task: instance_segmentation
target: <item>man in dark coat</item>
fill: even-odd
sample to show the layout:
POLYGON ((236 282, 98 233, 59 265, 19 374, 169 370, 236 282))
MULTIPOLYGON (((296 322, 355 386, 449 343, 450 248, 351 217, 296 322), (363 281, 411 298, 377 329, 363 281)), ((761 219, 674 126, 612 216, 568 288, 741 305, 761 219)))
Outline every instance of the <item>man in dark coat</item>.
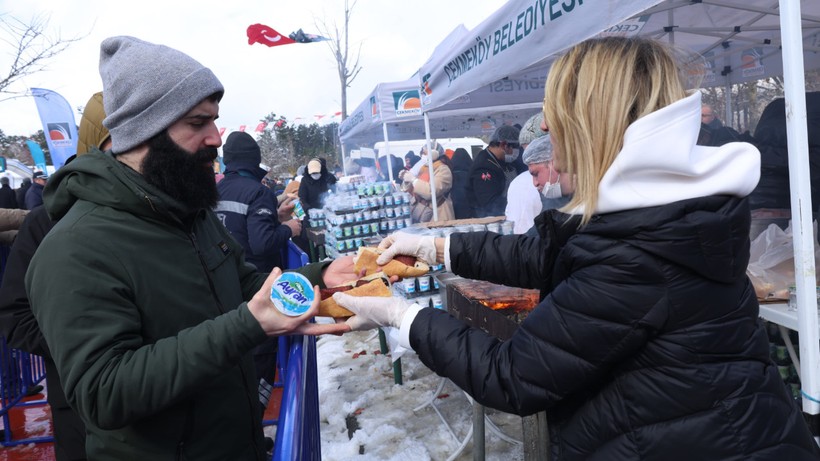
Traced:
MULTIPOLYGON (((84 423, 69 405, 52 356, 34 316, 25 290, 24 277, 34 254, 42 241, 55 224, 48 216, 45 206, 41 205, 32 210, 25 219, 11 248, 6 267, 6 275, 0 288, 0 332, 6 339, 8 346, 43 357, 46 370, 46 382, 54 432, 54 451, 56 461, 78 461, 86 459, 85 443, 86 439, 84 423)), ((91 96, 84 109, 78 132, 77 155, 106 150, 111 146, 109 131, 101 124, 106 115, 103 108, 102 91, 91 96)), ((69 165, 76 156, 66 159, 65 165, 69 165)))
POLYGON ((18 208, 18 204, 15 195, 15 191, 10 187, 9 182, 9 178, 4 176, 5 177, 0 178, 0 208, 5 208, 14 209, 18 208))
POLYGON ((452 166, 453 185, 451 191, 451 196, 456 219, 466 219, 474 217, 473 208, 468 194, 469 176, 470 171, 473 161, 465 148, 457 148, 454 152, 451 160, 452 166))
POLYGON ((42 196, 44 187, 47 181, 47 177, 44 172, 38 171, 33 174, 31 187, 28 190, 25 195, 25 206, 27 210, 32 210, 36 207, 43 204, 43 200, 42 196))
POLYGON ((27 192, 31 185, 31 179, 26 177, 23 180, 21 184, 15 191, 15 198, 19 208, 22 209, 26 209, 25 204, 25 197, 27 192))
POLYGON ((249 134, 242 132, 234 132, 229 135, 223 148, 223 159, 226 169, 224 179, 218 183, 219 199, 215 212, 233 236, 244 248, 246 261, 252 264, 261 272, 269 272, 275 267, 282 267, 282 254, 290 237, 301 232, 301 221, 291 219, 279 221, 277 199, 273 191, 261 184, 266 172, 260 167, 261 153, 258 144, 249 134))
MULTIPOLYGON (((308 162, 307 171, 300 182, 299 193, 299 198, 305 211, 316 208, 322 208, 324 201, 324 196, 330 189, 331 184, 330 179, 333 175, 328 172, 323 166, 317 157, 308 162)), ((333 182, 335 185, 335 176, 333 182)))
POLYGON ((474 160, 469 175, 468 194, 475 212, 475 216, 479 218, 491 216, 504 216, 507 200, 507 189, 510 183, 518 173, 512 164, 518 156, 520 146, 518 142, 519 130, 513 126, 503 125, 495 130, 491 137, 488 147, 480 152, 474 160))

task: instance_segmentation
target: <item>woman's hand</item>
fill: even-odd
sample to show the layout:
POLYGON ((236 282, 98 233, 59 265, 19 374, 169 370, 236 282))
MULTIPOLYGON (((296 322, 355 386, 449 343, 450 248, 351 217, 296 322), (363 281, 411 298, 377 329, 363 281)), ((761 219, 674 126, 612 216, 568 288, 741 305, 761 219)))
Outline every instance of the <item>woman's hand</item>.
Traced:
POLYGON ((430 265, 434 265, 443 260, 444 239, 431 236, 424 236, 400 232, 395 232, 387 237, 379 244, 378 248, 383 250, 376 262, 381 265, 386 264, 397 255, 407 255, 414 256, 419 259, 430 265))

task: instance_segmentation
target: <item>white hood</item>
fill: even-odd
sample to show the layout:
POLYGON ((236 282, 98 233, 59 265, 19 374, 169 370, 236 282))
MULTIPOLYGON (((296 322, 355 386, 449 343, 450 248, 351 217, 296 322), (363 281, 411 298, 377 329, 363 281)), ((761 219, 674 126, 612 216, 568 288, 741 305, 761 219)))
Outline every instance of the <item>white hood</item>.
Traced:
MULTIPOLYGON (((686 199, 715 195, 729 195, 744 197, 751 193, 757 184, 760 176, 760 153, 752 144, 738 142, 729 143, 719 147, 696 146, 696 142, 700 128, 701 93, 696 91, 689 96, 668 106, 639 119, 629 126, 625 134, 623 148, 601 180, 596 214, 663 205, 686 199)), ((574 210, 574 214, 582 214, 581 208, 574 210)))

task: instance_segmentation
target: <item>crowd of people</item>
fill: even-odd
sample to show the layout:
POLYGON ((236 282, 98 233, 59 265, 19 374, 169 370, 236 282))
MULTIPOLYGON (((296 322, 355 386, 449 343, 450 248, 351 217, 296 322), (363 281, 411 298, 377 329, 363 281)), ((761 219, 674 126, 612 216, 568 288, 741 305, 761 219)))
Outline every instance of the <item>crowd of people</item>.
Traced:
MULTIPOLYGON (((303 316, 287 317, 270 300, 271 286, 282 273, 285 246, 304 237, 305 227, 294 215, 300 209, 320 208, 338 180, 323 158, 312 158, 278 197, 267 182, 259 145, 248 133, 230 133, 223 147, 224 176, 216 182, 213 167, 222 140, 215 122, 226 90, 211 70, 181 51, 125 35, 104 40, 99 51, 103 91, 90 98, 79 132, 89 132, 75 156, 49 177, 35 173, 28 191, 0 291, 0 330, 9 345, 45 357, 57 459, 266 459, 270 445, 262 432, 262 414, 270 395, 277 336, 338 334, 381 327, 397 327, 402 345, 415 351, 424 363, 487 406, 522 415, 547 411, 552 459, 791 459, 818 459, 820 451, 769 355, 769 345, 746 269, 749 258, 749 198, 760 177, 760 153, 751 143, 704 143, 703 127, 716 131, 700 93, 687 91, 672 52, 657 41, 618 37, 588 40, 569 49, 553 66, 546 80, 543 110, 521 126, 501 125, 490 135, 487 147, 473 156, 463 148, 448 151, 435 141, 395 162, 349 163, 347 171, 389 180, 412 197, 412 220, 419 222, 505 215, 516 223, 516 236, 485 232, 455 233, 444 238, 397 232, 381 241, 380 265, 407 254, 467 278, 539 290, 539 302, 509 340, 503 342, 436 309, 426 309, 402 297, 356 297, 337 292, 332 298, 355 314, 344 322, 313 323, 320 297, 303 316), (104 129, 82 130, 84 123, 104 129)), ((352 255, 296 268, 317 290, 358 280, 352 255)), ((0 199, 11 204, 8 185, 0 180, 0 199)))

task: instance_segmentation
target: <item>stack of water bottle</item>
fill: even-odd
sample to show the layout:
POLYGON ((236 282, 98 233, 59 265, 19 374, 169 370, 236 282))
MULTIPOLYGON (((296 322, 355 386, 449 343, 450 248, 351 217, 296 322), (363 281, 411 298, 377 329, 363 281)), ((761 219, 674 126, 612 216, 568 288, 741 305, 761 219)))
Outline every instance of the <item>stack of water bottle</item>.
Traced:
POLYGON ((441 290, 437 277, 438 274, 444 271, 444 264, 431 266, 431 271, 427 274, 417 277, 408 277, 392 284, 391 288, 395 295, 403 297, 424 307, 430 307, 440 309, 444 308, 441 290))
POLYGON ((327 256, 334 258, 354 253, 362 246, 377 242, 389 233, 411 225, 409 194, 395 191, 389 182, 378 182, 353 185, 338 185, 336 193, 327 198, 324 209, 317 212, 315 216, 323 216, 316 221, 322 220, 325 227, 325 248, 327 256))

